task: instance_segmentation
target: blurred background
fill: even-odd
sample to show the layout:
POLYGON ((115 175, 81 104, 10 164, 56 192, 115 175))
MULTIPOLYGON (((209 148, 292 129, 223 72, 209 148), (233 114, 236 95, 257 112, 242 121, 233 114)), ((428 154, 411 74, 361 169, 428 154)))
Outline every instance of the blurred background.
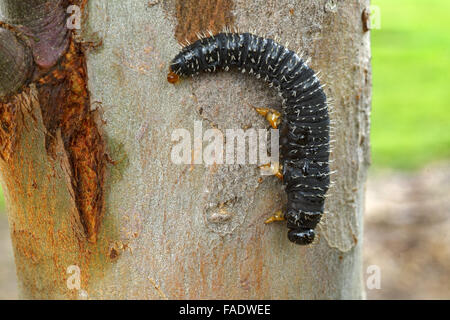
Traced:
POLYGON ((372 0, 372 23, 378 23, 374 15, 379 14, 379 25, 373 25, 372 35, 373 92, 371 142, 372 148, 372 165, 367 186, 365 221, 365 269, 371 265, 379 266, 381 274, 381 289, 367 290, 367 298, 372 299, 450 299, 450 82, 450 18, 450 0, 372 0))
MULTIPOLYGON (((367 299, 450 299, 450 20, 448 16, 450 9, 450 0, 372 0, 372 30, 373 96, 371 137, 372 151, 372 165, 367 185, 364 250, 364 272, 371 266, 378 266, 381 276, 380 289, 367 289, 367 299)), ((17 299, 16 277, 3 196, 0 194, 0 299, 17 299)))

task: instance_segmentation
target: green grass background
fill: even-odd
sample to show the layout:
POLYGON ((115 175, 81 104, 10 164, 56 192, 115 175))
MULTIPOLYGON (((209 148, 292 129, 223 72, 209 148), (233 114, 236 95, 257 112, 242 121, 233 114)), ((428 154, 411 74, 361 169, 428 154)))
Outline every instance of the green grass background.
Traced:
MULTIPOLYGON (((373 168, 381 168, 385 167, 406 170, 418 169, 431 162, 450 158, 450 19, 450 0, 373 0, 372 4, 380 7, 381 21, 381 29, 372 29, 373 97, 371 139, 373 168)), ((4 200, 0 192, 0 211, 4 210, 4 200)))
POLYGON ((373 167, 389 167, 397 169, 418 169, 428 163, 450 157, 450 16, 450 0, 373 0, 372 4, 380 7, 381 21, 381 29, 372 31, 373 94, 371 139, 373 167))

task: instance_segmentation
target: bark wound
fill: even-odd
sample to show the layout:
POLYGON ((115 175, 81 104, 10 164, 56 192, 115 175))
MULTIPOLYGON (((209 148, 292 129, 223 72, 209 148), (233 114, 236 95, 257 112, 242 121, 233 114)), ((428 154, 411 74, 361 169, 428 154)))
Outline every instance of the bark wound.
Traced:
POLYGON ((77 206, 85 231, 90 242, 96 241, 104 204, 104 198, 103 193, 106 161, 105 156, 105 145, 99 130, 98 123, 95 111, 91 111, 89 93, 87 87, 87 77, 85 57, 80 45, 72 40, 66 53, 59 64, 55 67, 53 71, 38 81, 39 100, 41 105, 44 123, 47 129, 46 148, 49 154, 55 155, 57 131, 60 130, 65 150, 68 155, 72 171, 71 176, 77 206))
POLYGON ((233 0, 177 0, 176 5, 176 16, 178 23, 175 32, 175 36, 180 43, 183 43, 187 40, 191 42, 196 41, 198 38, 196 34, 210 30, 214 33, 217 33, 221 31, 226 27, 232 27, 234 22, 232 13, 233 5, 233 0))

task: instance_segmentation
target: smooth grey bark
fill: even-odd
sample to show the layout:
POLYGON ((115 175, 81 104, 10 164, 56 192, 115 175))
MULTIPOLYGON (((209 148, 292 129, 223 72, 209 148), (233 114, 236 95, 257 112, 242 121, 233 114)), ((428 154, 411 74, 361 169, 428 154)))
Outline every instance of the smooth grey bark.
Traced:
POLYGON ((252 106, 280 105, 274 91, 253 77, 235 72, 203 75, 174 86, 166 82, 168 63, 180 48, 173 34, 178 22, 174 16, 175 1, 163 1, 151 6, 144 0, 90 0, 86 9, 87 26, 80 31, 80 42, 102 41, 102 47, 87 51, 87 67, 92 105, 102 112, 103 127, 110 157, 116 164, 109 168, 106 192, 106 209, 96 244, 86 244, 77 233, 79 222, 67 171, 67 158, 61 146, 55 159, 45 154, 44 129, 34 86, 17 99, 24 106, 24 123, 34 123, 23 128, 18 144, 21 154, 13 154, 11 163, 22 163, 25 169, 9 175, 4 172, 6 165, 1 162, 21 294, 23 298, 210 299, 358 299, 363 297, 362 250, 362 225, 364 186, 369 159, 369 120, 371 89, 370 46, 369 33, 363 31, 361 16, 370 1, 348 2, 305 0, 253 1, 237 0, 233 2, 234 25, 241 30, 248 30, 289 43, 290 48, 299 48, 311 61, 312 68, 321 72, 327 95, 334 100, 333 114, 335 147, 332 154, 335 186, 330 190, 326 206, 328 212, 319 228, 318 242, 308 247, 297 246, 287 241, 285 224, 264 225, 264 220, 282 207, 286 200, 280 182, 273 177, 262 177, 255 165, 178 165, 171 161, 172 133, 176 128, 185 128, 193 135, 194 121, 201 121, 204 129, 268 128, 266 124, 255 112, 252 106), (80 267, 80 287, 68 286, 66 281, 72 279, 71 266, 80 267), (13 193, 14 188, 23 188, 23 192, 13 193))

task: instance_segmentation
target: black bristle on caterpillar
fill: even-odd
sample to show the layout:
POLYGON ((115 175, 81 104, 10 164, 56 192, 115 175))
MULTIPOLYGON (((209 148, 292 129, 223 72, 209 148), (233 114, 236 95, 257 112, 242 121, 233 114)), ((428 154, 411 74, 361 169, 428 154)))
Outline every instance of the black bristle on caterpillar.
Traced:
POLYGON ((326 98, 315 72, 294 52, 272 40, 247 33, 238 33, 224 32, 210 37, 202 38, 186 47, 172 60, 168 77, 168 82, 175 83, 181 77, 191 76, 205 71, 228 70, 233 68, 252 73, 270 83, 278 90, 282 100, 282 120, 280 126, 280 151, 283 179, 288 199, 287 206, 284 216, 287 221, 289 241, 302 245, 311 244, 315 237, 314 229, 320 220, 324 209, 325 196, 330 184, 329 156, 330 148, 330 123, 326 98))

